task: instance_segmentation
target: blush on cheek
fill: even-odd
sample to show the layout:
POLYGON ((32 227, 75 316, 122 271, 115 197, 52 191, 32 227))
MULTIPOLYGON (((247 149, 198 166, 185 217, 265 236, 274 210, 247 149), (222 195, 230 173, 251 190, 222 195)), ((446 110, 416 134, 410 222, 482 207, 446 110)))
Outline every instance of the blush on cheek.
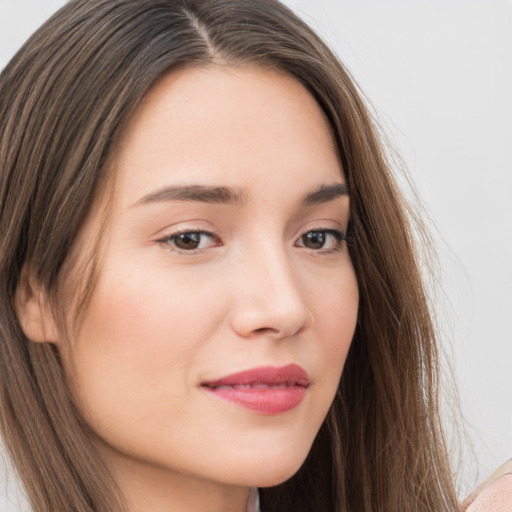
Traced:
POLYGON ((137 273, 134 269, 124 273, 133 279, 115 279, 116 274, 111 272, 109 281, 102 282, 95 292, 83 326, 80 346, 88 348, 82 355, 87 358, 103 361, 113 372, 117 366, 133 375, 144 373, 154 376, 160 371, 168 372, 176 365, 185 366, 193 361, 198 345, 207 341, 223 318, 219 288, 192 286, 185 280, 164 278, 161 269, 142 273, 143 280, 136 280, 137 273))
POLYGON ((336 375, 339 382, 354 335, 357 323, 358 309, 358 288, 354 277, 349 286, 346 287, 342 297, 337 301, 325 304, 327 312, 324 317, 323 334, 324 343, 323 352, 327 357, 325 360, 325 374, 336 375))

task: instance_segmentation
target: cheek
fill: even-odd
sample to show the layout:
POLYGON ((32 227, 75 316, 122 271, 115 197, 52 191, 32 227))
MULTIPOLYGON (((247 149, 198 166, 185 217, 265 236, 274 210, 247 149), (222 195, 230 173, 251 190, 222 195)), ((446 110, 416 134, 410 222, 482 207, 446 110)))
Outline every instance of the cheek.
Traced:
POLYGON ((190 388, 191 372, 211 336, 224 316, 221 312, 222 306, 212 290, 176 277, 172 280, 172 287, 162 276, 162 272, 118 267, 115 272, 111 269, 103 273, 109 278, 98 283, 77 340, 74 345, 69 379, 75 398, 82 413, 89 421, 100 425, 105 419, 118 417, 122 421, 136 422, 141 415, 151 416, 152 411, 162 410, 162 404, 175 404, 178 409, 186 401, 190 388))
POLYGON ((309 295, 312 299, 314 320, 314 327, 316 331, 318 342, 313 349, 321 367, 319 380, 329 390, 326 394, 330 400, 334 398, 346 359, 349 350, 351 345, 357 322, 359 301, 359 295, 357 281, 352 266, 348 266, 339 274, 338 279, 334 279, 323 290, 313 289, 309 290, 309 295))

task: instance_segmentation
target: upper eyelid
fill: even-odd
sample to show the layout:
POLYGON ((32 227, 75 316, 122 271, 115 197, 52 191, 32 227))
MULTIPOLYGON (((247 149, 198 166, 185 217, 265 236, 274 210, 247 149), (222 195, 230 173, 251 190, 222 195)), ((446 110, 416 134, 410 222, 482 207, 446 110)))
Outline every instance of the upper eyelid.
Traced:
MULTIPOLYGON (((183 234, 190 233, 198 233, 208 235, 214 237, 221 237, 213 230, 206 229, 200 228, 184 228, 182 229, 178 229, 169 233, 166 233, 161 236, 157 236, 162 239, 166 239, 183 234)), ((317 231, 334 232, 339 233, 342 235, 346 235, 346 230, 330 226, 323 226, 309 227, 298 232, 297 239, 304 235, 311 232, 317 231)))
POLYGON ((151 236, 156 242, 160 239, 165 239, 185 233, 203 233, 215 236, 219 236, 217 230, 212 228, 211 223, 202 221, 190 220, 192 221, 186 221, 167 226, 159 230, 151 236), (184 227, 180 225, 185 224, 184 227), (193 224, 190 226, 186 224, 193 224))

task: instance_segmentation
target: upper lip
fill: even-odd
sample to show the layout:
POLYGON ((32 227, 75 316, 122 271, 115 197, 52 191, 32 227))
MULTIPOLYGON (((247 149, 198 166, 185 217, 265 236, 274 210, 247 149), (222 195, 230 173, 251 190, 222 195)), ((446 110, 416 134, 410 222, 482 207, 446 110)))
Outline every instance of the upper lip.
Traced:
POLYGON ((204 382, 201 385, 213 388, 223 386, 246 386, 262 384, 271 386, 273 385, 302 386, 307 387, 309 384, 309 377, 306 371, 301 367, 295 364, 290 364, 282 367, 268 366, 263 366, 235 373, 215 380, 204 382))

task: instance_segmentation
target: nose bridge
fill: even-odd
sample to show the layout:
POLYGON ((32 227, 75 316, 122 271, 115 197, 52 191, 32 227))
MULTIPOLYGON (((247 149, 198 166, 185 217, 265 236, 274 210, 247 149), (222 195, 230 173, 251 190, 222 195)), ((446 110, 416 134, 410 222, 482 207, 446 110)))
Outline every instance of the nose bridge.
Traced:
POLYGON ((297 333, 309 323, 310 314, 306 299, 300 285, 298 274, 291 259, 291 254, 287 252, 281 240, 272 240, 266 236, 265 241, 257 244, 256 249, 243 251, 236 265, 237 293, 235 299, 236 303, 233 324, 236 330, 245 337, 255 333, 264 333, 279 337, 286 337, 297 333))

